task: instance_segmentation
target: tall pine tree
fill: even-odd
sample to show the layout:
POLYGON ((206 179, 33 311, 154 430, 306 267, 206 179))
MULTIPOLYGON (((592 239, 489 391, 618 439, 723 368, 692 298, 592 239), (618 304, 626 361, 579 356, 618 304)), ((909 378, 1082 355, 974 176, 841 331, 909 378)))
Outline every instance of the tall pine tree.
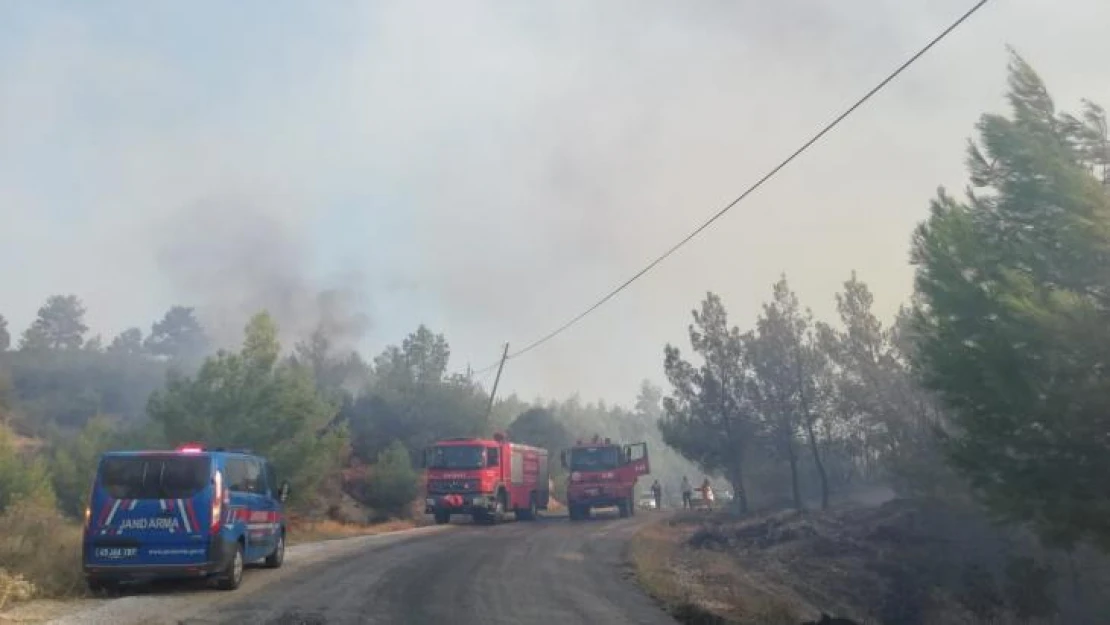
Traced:
POLYGON ((1102 183, 1102 155, 1092 148, 1094 136, 1105 136, 1105 118, 1092 106, 1082 118, 1058 114, 1042 81, 1025 61, 1014 55, 1009 69, 1011 116, 984 115, 978 125, 979 140, 968 148, 968 164, 972 188, 963 202, 941 191, 932 204, 930 217, 915 232, 912 257, 916 267, 915 362, 927 386, 939 394, 954 421, 947 449, 950 459, 994 512, 1006 519, 1033 523, 1044 538, 1064 546, 1089 537, 1110 548, 1110 493, 1105 484, 1110 471, 1110 238, 1110 197, 1102 183))

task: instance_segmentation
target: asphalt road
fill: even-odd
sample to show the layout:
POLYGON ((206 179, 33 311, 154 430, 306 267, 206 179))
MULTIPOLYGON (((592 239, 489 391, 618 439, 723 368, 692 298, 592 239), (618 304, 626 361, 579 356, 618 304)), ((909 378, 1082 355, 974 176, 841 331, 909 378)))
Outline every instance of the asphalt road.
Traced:
MULTIPOLYGON (((384 535, 333 549, 331 554, 289 554, 286 567, 277 571, 247 570, 243 587, 231 593, 208 590, 160 591, 109 602, 98 611, 112 623, 169 623, 193 625, 256 624, 306 625, 329 624, 552 624, 602 623, 675 624, 634 582, 624 556, 629 538, 650 516, 645 513, 631 519, 605 518, 573 523, 562 517, 494 526, 456 525, 397 535, 384 535)), ((73 622, 97 622, 86 613, 73 622)))

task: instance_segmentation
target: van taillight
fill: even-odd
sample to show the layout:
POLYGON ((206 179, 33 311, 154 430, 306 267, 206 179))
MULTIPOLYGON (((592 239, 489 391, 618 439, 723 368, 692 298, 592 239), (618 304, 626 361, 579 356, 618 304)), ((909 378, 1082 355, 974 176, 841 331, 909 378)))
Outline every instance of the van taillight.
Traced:
POLYGON ((91 511, 96 483, 96 478, 94 477, 89 487, 88 495, 86 499, 87 504, 84 511, 84 529, 87 531, 91 529, 91 511))
POLYGON ((225 495, 222 483, 222 477, 220 471, 215 471, 213 478, 213 492, 211 506, 210 533, 214 534, 218 533, 221 523, 222 507, 225 495))

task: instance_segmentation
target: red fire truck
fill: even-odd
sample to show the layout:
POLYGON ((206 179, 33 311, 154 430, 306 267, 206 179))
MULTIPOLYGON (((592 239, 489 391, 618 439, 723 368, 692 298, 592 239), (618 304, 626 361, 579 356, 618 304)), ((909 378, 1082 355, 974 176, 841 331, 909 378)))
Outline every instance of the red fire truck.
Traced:
POLYGON ((635 514, 635 488, 638 476, 651 473, 646 442, 622 445, 613 443, 609 438, 601 439, 595 435, 592 441, 585 443, 577 441, 575 445, 561 453, 562 464, 569 472, 567 491, 567 504, 571 521, 589 518, 592 508, 617 507, 621 518, 635 514))
POLYGON ((458 438, 444 440, 425 450, 424 461, 426 472, 426 513, 434 515, 436 524, 448 523, 453 515, 468 514, 476 521, 495 523, 502 521, 508 512, 514 512, 516 520, 535 520, 538 511, 547 509, 549 497, 549 476, 548 453, 545 449, 509 442, 503 434, 497 432, 492 439, 458 438))

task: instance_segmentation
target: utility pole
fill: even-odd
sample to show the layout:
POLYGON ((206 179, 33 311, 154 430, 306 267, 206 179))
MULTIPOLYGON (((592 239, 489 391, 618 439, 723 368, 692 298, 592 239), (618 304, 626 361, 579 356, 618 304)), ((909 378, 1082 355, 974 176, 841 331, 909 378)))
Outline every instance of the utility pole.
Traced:
POLYGON ((504 365, 508 356, 509 344, 505 343, 503 351, 503 354, 500 361, 495 379, 490 394, 489 402, 487 408, 487 419, 491 414, 497 389, 504 365))

